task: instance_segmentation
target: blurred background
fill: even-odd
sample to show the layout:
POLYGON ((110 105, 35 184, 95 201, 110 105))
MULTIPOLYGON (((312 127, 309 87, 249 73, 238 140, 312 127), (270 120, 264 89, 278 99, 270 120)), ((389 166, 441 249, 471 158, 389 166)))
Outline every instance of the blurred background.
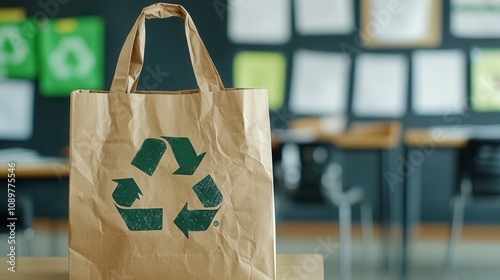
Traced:
MULTIPOLYGON (((325 279, 498 279, 500 263, 500 109, 500 0, 227 0, 187 1, 170 1, 181 4, 189 11, 226 87, 268 88, 273 144, 278 253, 320 253, 325 258, 325 279)), ((0 4, 0 162, 17 161, 17 213, 23 224, 18 254, 36 256, 68 256, 68 165, 70 91, 77 89, 109 90, 122 44, 141 10, 156 1, 3 0, 0 4)), ((197 87, 192 71, 181 19, 147 20, 145 63, 138 89, 151 91, 192 89, 197 87)), ((0 251, 7 252, 7 233, 1 228, 0 251)), ((3 222, 7 219, 7 195, 4 191, 1 213, 3 222)), ((306 274, 298 273, 289 279, 309 279, 306 274)), ((6 181, 8 171, 6 166, 0 174, 6 181)))

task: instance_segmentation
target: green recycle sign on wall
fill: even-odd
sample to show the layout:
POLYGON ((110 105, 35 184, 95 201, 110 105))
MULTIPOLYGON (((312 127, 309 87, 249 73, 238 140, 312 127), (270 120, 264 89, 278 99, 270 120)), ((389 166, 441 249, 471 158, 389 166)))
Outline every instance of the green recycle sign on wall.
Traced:
MULTIPOLYGON (((136 200, 143 194, 140 188, 132 177, 112 180, 118 184, 112 194, 117 209, 129 230, 134 231, 138 231, 163 230, 163 208, 131 208, 136 200)), ((162 136, 168 143, 179 166, 173 173, 173 175, 186 175, 190 176, 194 174, 206 153, 197 154, 189 139, 184 137, 170 137, 162 136)), ((153 175, 159 163, 167 149, 165 142, 161 140, 153 138, 149 138, 145 140, 133 159, 131 164, 149 176, 153 175)), ((206 231, 220 208, 214 209, 189 210, 187 201, 184 206, 180 211, 174 221, 174 223, 183 233, 189 239, 189 231, 206 231)), ((193 186, 192 189, 202 204, 204 208, 214 208, 221 204, 223 196, 211 176, 209 174, 193 186)))

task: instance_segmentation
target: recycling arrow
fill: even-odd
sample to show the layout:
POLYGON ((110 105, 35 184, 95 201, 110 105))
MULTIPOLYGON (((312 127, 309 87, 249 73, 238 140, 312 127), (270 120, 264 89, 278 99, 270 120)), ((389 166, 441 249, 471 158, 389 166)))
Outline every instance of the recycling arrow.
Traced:
POLYGON ((139 150, 136 154, 131 163, 131 164, 150 176, 154 173, 163 155, 166 150, 166 144, 162 141, 157 139, 151 138, 147 138, 143 143, 139 150))
POLYGON ((220 208, 213 210, 188 210, 188 203, 186 203, 180 212, 175 219, 174 223, 183 233, 189 239, 189 231, 206 231, 220 208))
POLYGON ((202 203, 204 207, 215 207, 222 202, 223 197, 221 193, 210 175, 207 175, 206 177, 196 184, 193 188, 194 191, 197 195, 199 199, 202 203))
POLYGON ((132 178, 126 178, 124 179, 118 179, 112 180, 118 184, 113 192, 112 196, 116 204, 115 206, 122 217, 129 230, 134 231, 138 231, 161 230, 163 223, 163 208, 132 209, 128 209, 117 206, 131 207, 136 199, 140 199, 139 195, 143 195, 140 189, 132 178))
POLYGON ((118 184, 112 195, 113 198, 116 203, 121 206, 130 207, 132 206, 136 199, 140 199, 139 195, 143 195, 140 189, 132 178, 126 178, 124 179, 118 179, 112 180, 118 184))
MULTIPOLYGON (((174 223, 184 234, 189 239, 188 231, 206 231, 220 208, 213 210, 188 210, 188 203, 186 203, 182 210, 179 213, 174 221, 174 223)), ((223 196, 210 175, 208 175, 192 188, 202 203, 204 207, 214 207, 218 205, 222 202, 223 196)))
POLYGON ((163 210, 162 208, 136 209, 124 209, 117 206, 116 207, 130 231, 141 231, 162 230, 163 210))
POLYGON ((172 174, 186 175, 190 175, 194 174, 194 173, 204 157, 206 153, 205 152, 197 155, 189 139, 185 137, 169 137, 163 136, 161 137, 167 140, 172 150, 177 162, 180 167, 172 174))

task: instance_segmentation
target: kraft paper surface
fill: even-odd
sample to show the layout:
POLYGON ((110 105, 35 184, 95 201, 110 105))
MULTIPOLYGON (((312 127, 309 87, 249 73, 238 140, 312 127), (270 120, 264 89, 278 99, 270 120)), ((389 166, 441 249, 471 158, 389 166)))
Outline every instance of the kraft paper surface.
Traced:
POLYGON ((69 233, 70 245, 69 259, 71 279, 275 279, 275 240, 271 146, 267 90, 258 89, 225 89, 188 13, 180 5, 166 4, 155 4, 143 10, 124 44, 110 92, 75 90, 71 95, 70 156, 71 160, 69 233), (135 92, 143 61, 145 36, 144 23, 145 18, 162 18, 171 16, 182 17, 185 21, 187 39, 199 89, 173 92, 135 92))

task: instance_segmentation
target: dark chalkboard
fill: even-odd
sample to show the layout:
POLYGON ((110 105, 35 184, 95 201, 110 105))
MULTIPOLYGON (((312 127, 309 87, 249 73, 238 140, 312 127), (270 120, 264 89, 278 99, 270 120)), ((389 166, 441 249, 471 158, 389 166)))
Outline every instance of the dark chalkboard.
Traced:
MULTIPOLYGON (((227 0, 185 0, 169 2, 182 4, 190 12, 226 86, 232 88, 232 61, 235 54, 242 50, 259 50, 280 51, 288 58, 286 91, 289 92, 293 53, 300 48, 337 52, 341 52, 341 43, 355 44, 357 34, 337 36, 299 36, 294 28, 292 39, 286 45, 272 46, 261 46, 234 44, 227 39, 227 14, 220 2, 227 3, 227 0)), ((72 17, 98 15, 103 18, 106 26, 105 71, 106 90, 110 86, 119 52, 125 38, 142 8, 158 1, 154 0, 141 1, 135 0, 112 1, 108 0, 88 0, 84 1, 72 0, 2 0, 0 7, 9 7, 22 6, 26 8, 29 16, 47 17, 72 17)), ((147 21, 147 39, 145 63, 147 67, 170 73, 153 88, 159 90, 174 90, 195 88, 196 86, 189 59, 183 29, 183 22, 179 19, 167 19, 147 21)), ((63 147, 69 144, 69 97, 53 98, 41 97, 37 92, 35 104, 34 136, 30 140, 21 142, 7 141, 0 141, 0 148, 19 146, 37 150, 44 155, 58 155, 63 147)), ((447 151, 441 151, 429 158, 429 163, 424 164, 424 172, 422 200, 426 206, 422 218, 428 220, 444 220, 447 215, 447 207, 451 192, 454 172, 452 166, 454 156, 447 151), (432 192, 432 199, 427 191, 432 192)), ((470 112, 462 116, 416 116, 408 108, 408 112, 401 120, 405 127, 441 125, 472 124, 491 124, 500 122, 500 113, 484 113, 470 112)), ((468 52, 473 46, 486 47, 500 47, 500 39, 461 39, 453 37, 449 31, 449 22, 450 0, 444 0, 443 9, 443 39, 440 49, 458 48, 468 52)), ((349 165, 358 166, 372 156, 366 151, 348 152, 348 161, 345 176, 345 185, 359 184, 368 188, 376 201, 374 182, 378 182, 377 168, 361 176, 355 172, 356 168, 350 169, 349 165)), ((272 127, 284 127, 293 116, 284 107, 280 112, 272 114, 272 127)), ((365 52, 404 54, 409 61, 413 49, 360 49, 365 52)), ((349 84, 350 91, 348 115, 351 121, 360 120, 351 114, 353 79, 354 67, 352 67, 349 84)), ((359 26, 360 0, 355 0, 355 23, 359 26)), ((485 216, 483 212, 476 221, 497 220, 493 215, 485 216)), ((141 80, 139 87, 151 90, 141 80)), ((411 109, 411 98, 407 98, 408 102, 407 106, 411 109)), ((410 97, 411 79, 407 93, 410 97)), ((466 79, 469 88, 469 72, 466 79)))

